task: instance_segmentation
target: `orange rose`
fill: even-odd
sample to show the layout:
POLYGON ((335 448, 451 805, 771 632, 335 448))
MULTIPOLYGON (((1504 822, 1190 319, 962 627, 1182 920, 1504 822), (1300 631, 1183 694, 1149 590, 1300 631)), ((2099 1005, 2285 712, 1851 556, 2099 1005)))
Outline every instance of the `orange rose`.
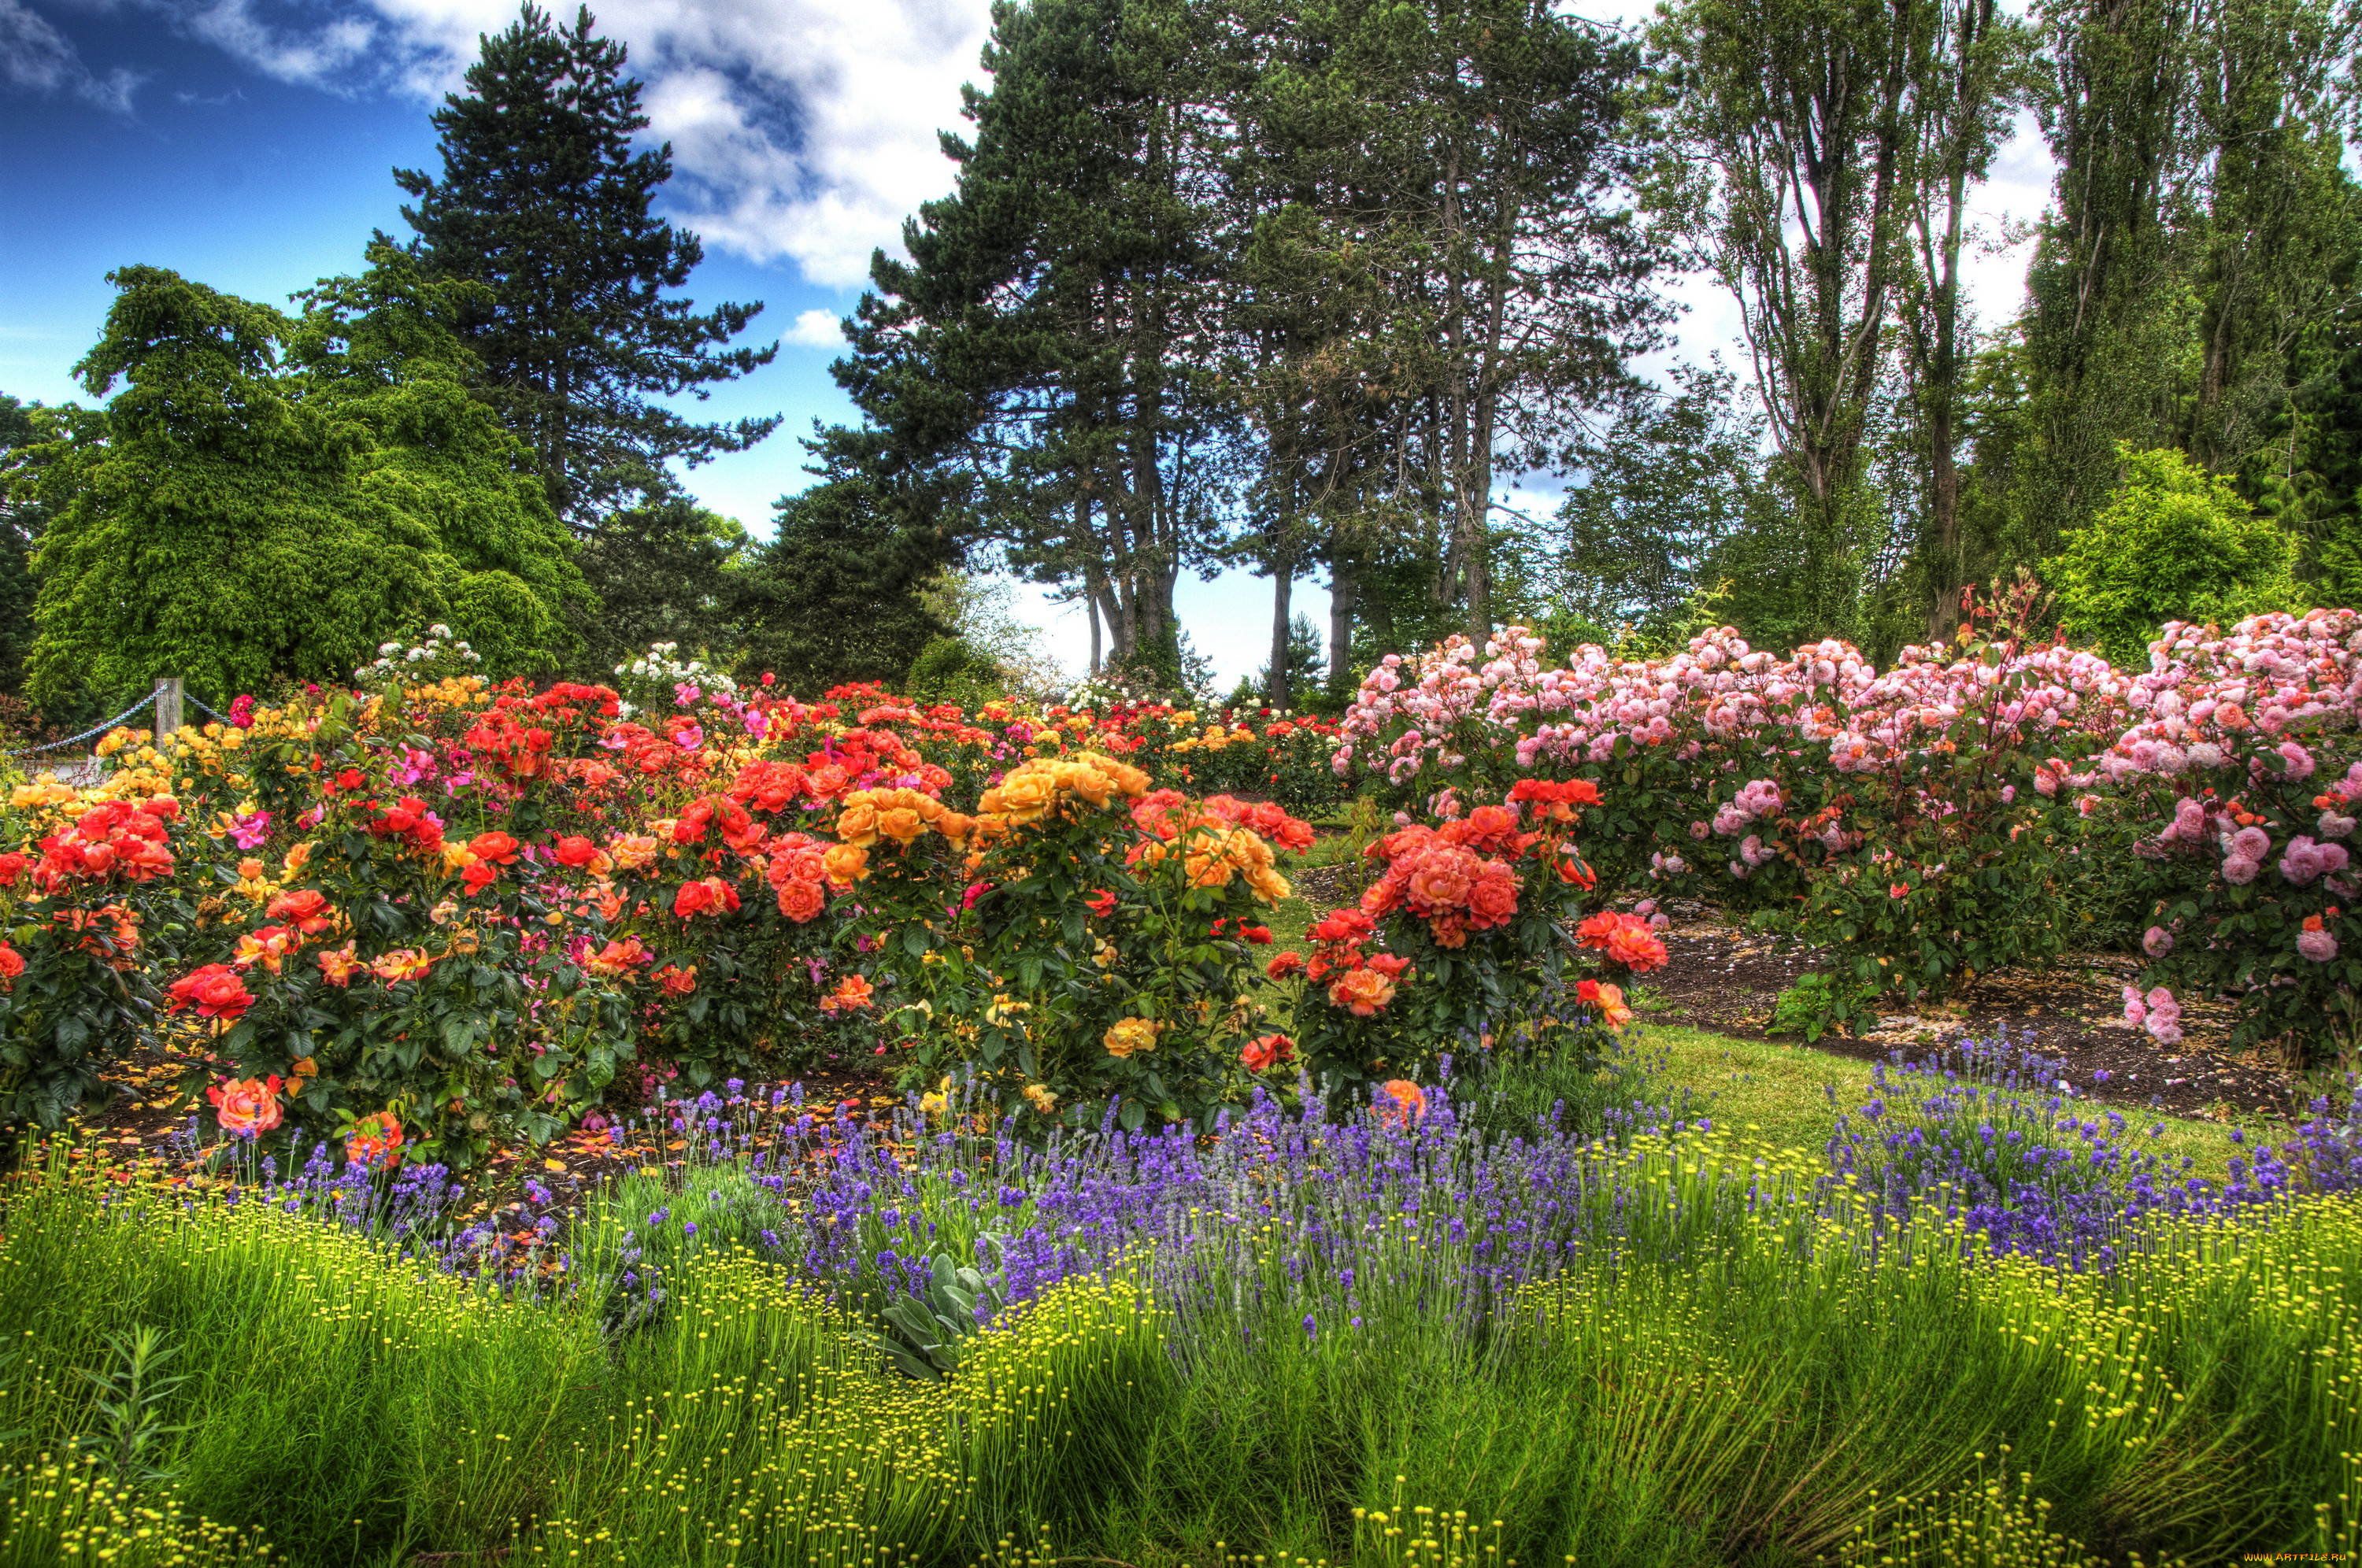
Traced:
POLYGON ((609 852, 615 867, 625 871, 643 869, 653 864, 657 856, 659 846, 656 836, 645 835, 621 835, 612 842, 609 852))
POLYGON ((382 1158, 389 1169, 400 1164, 399 1148, 403 1141, 403 1131, 399 1116, 389 1110, 359 1119, 353 1123, 346 1133, 348 1160, 372 1167, 382 1158))
POLYGON ((348 943, 342 947, 320 952, 316 955, 316 961, 328 983, 341 988, 348 986, 354 974, 368 967, 356 957, 354 944, 348 943))
POLYGON ((1272 1033, 1256 1038, 1241 1050, 1241 1062, 1251 1072, 1262 1072, 1277 1062, 1292 1059, 1294 1053, 1293 1042, 1284 1033, 1272 1033))
POLYGON ((209 1088, 206 1096, 215 1108, 223 1132, 249 1139, 280 1126, 284 1115, 278 1097, 282 1086, 280 1078, 272 1075, 265 1078, 229 1079, 209 1088))
POLYGON ((1577 999, 1580 1003, 1598 1008, 1604 1021, 1613 1027, 1620 1027, 1633 1019, 1635 1013, 1627 1003, 1619 987, 1584 979, 1578 984, 1577 999))
POLYGON ((1456 908, 1463 902, 1471 887, 1473 856, 1457 846, 1431 848, 1415 863, 1408 879, 1408 892, 1415 905, 1435 912, 1456 908))
POLYGON ((432 961, 424 951, 413 948, 392 950, 382 955, 370 965, 370 970, 381 978, 389 982, 419 979, 429 972, 432 961))
POLYGON ((848 976, 821 1002, 822 1010, 828 1013, 845 1012, 868 1009, 873 1004, 874 988, 865 977, 856 974, 848 976))
POLYGON ((876 843, 879 836, 879 814, 864 791, 848 797, 834 826, 835 834, 846 844, 865 848, 876 843))
POLYGON ((877 823, 878 834, 894 840, 906 847, 924 833, 925 823, 917 811, 908 807, 894 807, 877 814, 877 823))
POLYGON ((515 863, 519 851, 518 841, 507 833, 490 831, 477 835, 469 842, 468 849, 480 859, 496 866, 506 866, 515 863))
POLYGON ((1606 955, 1612 961, 1625 966, 1636 974, 1644 974, 1668 963, 1668 954, 1663 944, 1642 922, 1620 927, 1611 935, 1606 946, 1606 955))
POLYGON ((798 923, 807 923, 822 912, 824 906, 824 893, 819 881, 798 879, 782 883, 778 886, 777 901, 781 914, 798 923))
POLYGON ((297 930, 306 934, 315 934, 327 929, 333 924, 336 912, 324 894, 315 889, 305 889, 281 893, 270 900, 266 910, 266 916, 285 920, 297 930))
POLYGON ((1396 1079, 1382 1083, 1377 1093, 1377 1104, 1382 1120, 1388 1125, 1402 1126, 1414 1120, 1422 1119, 1427 1109, 1423 1092, 1416 1084, 1407 1080, 1396 1079))
POLYGON ((1391 1001, 1396 994, 1396 988, 1392 981, 1375 970, 1364 967, 1348 970, 1330 984, 1328 994, 1332 1005, 1350 1010, 1357 1017, 1372 1017, 1391 1001))
POLYGON ((841 844, 828 847, 822 857, 825 875, 831 886, 841 891, 851 888, 867 874, 866 850, 857 845, 841 844))

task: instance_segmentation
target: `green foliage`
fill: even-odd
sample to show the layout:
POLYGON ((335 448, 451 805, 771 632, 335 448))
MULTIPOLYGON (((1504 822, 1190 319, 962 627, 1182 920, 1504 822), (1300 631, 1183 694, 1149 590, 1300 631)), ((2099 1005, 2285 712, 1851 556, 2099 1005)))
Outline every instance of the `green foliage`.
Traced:
MULTIPOLYGON (((835 685, 865 681, 890 684, 900 680, 931 642, 953 631, 924 603, 923 588, 955 554, 947 536, 917 516, 901 493, 873 481, 855 457, 836 453, 822 483, 778 502, 773 540, 756 549, 737 579, 734 605, 745 641, 743 672, 771 671, 787 689, 816 695, 835 685)), ((855 433, 839 430, 830 442, 856 442, 855 433)))
POLYGON ((507 30, 481 36, 481 55, 435 116, 441 174, 397 169, 394 180, 415 203, 402 213, 418 237, 412 248, 430 276, 480 284, 461 327, 484 372, 478 392, 530 449, 551 505, 571 528, 584 532, 636 498, 654 504, 674 492, 667 462, 698 463, 753 446, 778 425, 777 417, 700 425, 657 401, 736 378, 771 360, 777 347, 723 348, 762 307, 728 303, 702 315, 674 295, 703 259, 701 241, 652 214, 654 195, 672 172, 669 143, 635 152, 632 139, 649 126, 622 47, 597 35, 586 6, 568 27, 529 3, 507 30))
POLYGON ((1871 1012, 1882 988, 1875 982, 1849 981, 1817 973, 1805 975, 1778 994, 1768 1032, 1773 1034, 1800 1034, 1810 1043, 1831 1029, 1849 1023, 1855 1018, 1871 1012))
POLYGON ((575 619, 584 649, 579 661, 594 679, 606 679, 616 666, 660 642, 697 651, 720 668, 734 668, 742 639, 737 617, 745 599, 741 579, 758 549, 736 520, 698 507, 682 496, 668 495, 606 519, 580 546, 578 560, 594 598, 579 603, 575 619))
POLYGON ((958 635, 933 638, 911 665, 905 683, 911 695, 929 703, 953 702, 971 712, 1007 693, 1008 685, 999 662, 958 635))
POLYGON ((151 1485, 172 1478, 159 1463, 170 1440, 188 1429, 165 1420, 177 1391, 190 1379, 185 1375, 165 1375, 164 1367, 178 1353, 160 1329, 144 1323, 125 1333, 107 1335, 108 1358, 103 1369, 79 1368, 82 1377, 95 1391, 94 1429, 76 1439, 76 1449, 96 1460, 120 1483, 151 1485))
POLYGON ((34 639, 33 612, 37 589, 31 563, 46 517, 46 509, 31 492, 30 483, 10 483, 18 454, 39 439, 39 404, 28 405, 0 393, 0 692, 16 692, 24 685, 26 663, 34 639))
POLYGON ((457 297, 381 250, 370 273, 321 284, 301 321, 149 267, 110 273, 119 291, 102 339, 77 370, 94 395, 124 386, 103 414, 71 408, 51 413, 28 482, 50 514, 41 543, 32 690, 45 701, 87 686, 105 693, 138 690, 160 673, 179 673, 216 702, 277 678, 346 679, 388 636, 434 620, 455 624, 502 674, 546 667, 566 646, 562 605, 583 593, 568 543, 531 480, 517 472, 518 447, 465 390, 470 364, 447 326, 457 297))
POLYGON ((2296 543, 2279 525, 2256 515, 2227 478, 2207 474, 2174 449, 2136 451, 2127 447, 2118 452, 2125 473, 2108 503, 2089 525, 2069 536, 2065 552, 2045 564, 2045 575, 2057 590, 2058 613, 2070 636, 2099 646, 2118 668, 2137 670, 2147 664, 2147 646, 2167 620, 2227 624, 2257 612, 2301 608, 2301 591, 2291 577, 2296 543))
POLYGON ((943 1381, 956 1370, 963 1348, 1001 1309, 1001 1296, 991 1276, 975 1266, 961 1264, 948 1253, 938 1253, 931 1259, 924 1290, 899 1297, 882 1309, 877 1343, 898 1371, 918 1381, 943 1381))
MULTIPOLYGON (((1298 612, 1289 622, 1286 649, 1286 689, 1290 693, 1308 695, 1319 690, 1324 661, 1324 645, 1321 632, 1309 617, 1298 612)), ((1267 659, 1252 679, 1253 689, 1261 695, 1242 705, 1250 709, 1266 702, 1274 706, 1292 706, 1273 701, 1272 668, 1267 659)), ((1241 706, 1234 695, 1231 705, 1241 706)))

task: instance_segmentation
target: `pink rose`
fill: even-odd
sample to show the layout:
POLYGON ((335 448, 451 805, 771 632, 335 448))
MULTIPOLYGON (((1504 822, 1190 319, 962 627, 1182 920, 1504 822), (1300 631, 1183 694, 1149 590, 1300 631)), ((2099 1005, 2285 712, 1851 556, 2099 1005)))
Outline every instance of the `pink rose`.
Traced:
POLYGON ((2160 927, 2151 926, 2145 933, 2142 944, 2145 952, 2151 957, 2160 958, 2170 953, 2174 944, 2174 939, 2171 933, 2160 927))

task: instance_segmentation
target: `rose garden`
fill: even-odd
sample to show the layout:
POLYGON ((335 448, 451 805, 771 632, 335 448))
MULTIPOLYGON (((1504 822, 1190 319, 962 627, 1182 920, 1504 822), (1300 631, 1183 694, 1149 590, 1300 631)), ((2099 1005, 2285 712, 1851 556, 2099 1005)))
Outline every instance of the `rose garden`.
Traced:
POLYGON ((1659 661, 1551 649, 1520 630, 1378 664, 1340 724, 1154 705, 924 707, 873 688, 801 697, 650 656, 613 687, 487 682, 455 641, 392 649, 356 682, 162 736, 116 730, 96 784, 20 783, 9 802, 3 1088, 28 1143, 4 1211, 7 1562, 2212 1562, 2253 1550, 2353 1550, 2362 1419, 2353 1379, 2362 1147, 2350 1090, 2361 922, 2348 850, 2362 788, 2362 617, 2341 610, 2166 632, 2138 672, 2025 634, 2023 595, 1982 602, 1957 641, 1876 669, 1838 642, 1773 655, 1716 632, 1659 661), (1632 1004, 1665 959, 1663 901, 1699 898, 1828 955, 1806 1002, 1816 1028, 2066 951, 2062 888, 2097 878, 2117 890, 2144 966, 2124 1018, 2170 1044, 2188 999, 2227 1000, 2235 1041, 2305 1069, 2319 1096, 2192 1160, 2059 1064, 1999 1037, 1896 1053, 1808 1148, 1665 1094, 1632 1004), (130 1083, 182 1121, 129 1154, 105 1132, 130 1083), (1330 910, 1296 897, 1290 873, 1354 860, 1363 892, 1330 910))

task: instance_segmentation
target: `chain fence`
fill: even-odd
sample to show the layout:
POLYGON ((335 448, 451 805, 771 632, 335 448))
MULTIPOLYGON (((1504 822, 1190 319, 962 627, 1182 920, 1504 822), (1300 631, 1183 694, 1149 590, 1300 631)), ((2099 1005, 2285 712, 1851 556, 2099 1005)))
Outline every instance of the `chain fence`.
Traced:
POLYGON ((0 752, 0 756, 12 758, 28 756, 76 745, 104 734, 155 703, 157 692, 151 691, 123 712, 76 735, 19 750, 0 752))

